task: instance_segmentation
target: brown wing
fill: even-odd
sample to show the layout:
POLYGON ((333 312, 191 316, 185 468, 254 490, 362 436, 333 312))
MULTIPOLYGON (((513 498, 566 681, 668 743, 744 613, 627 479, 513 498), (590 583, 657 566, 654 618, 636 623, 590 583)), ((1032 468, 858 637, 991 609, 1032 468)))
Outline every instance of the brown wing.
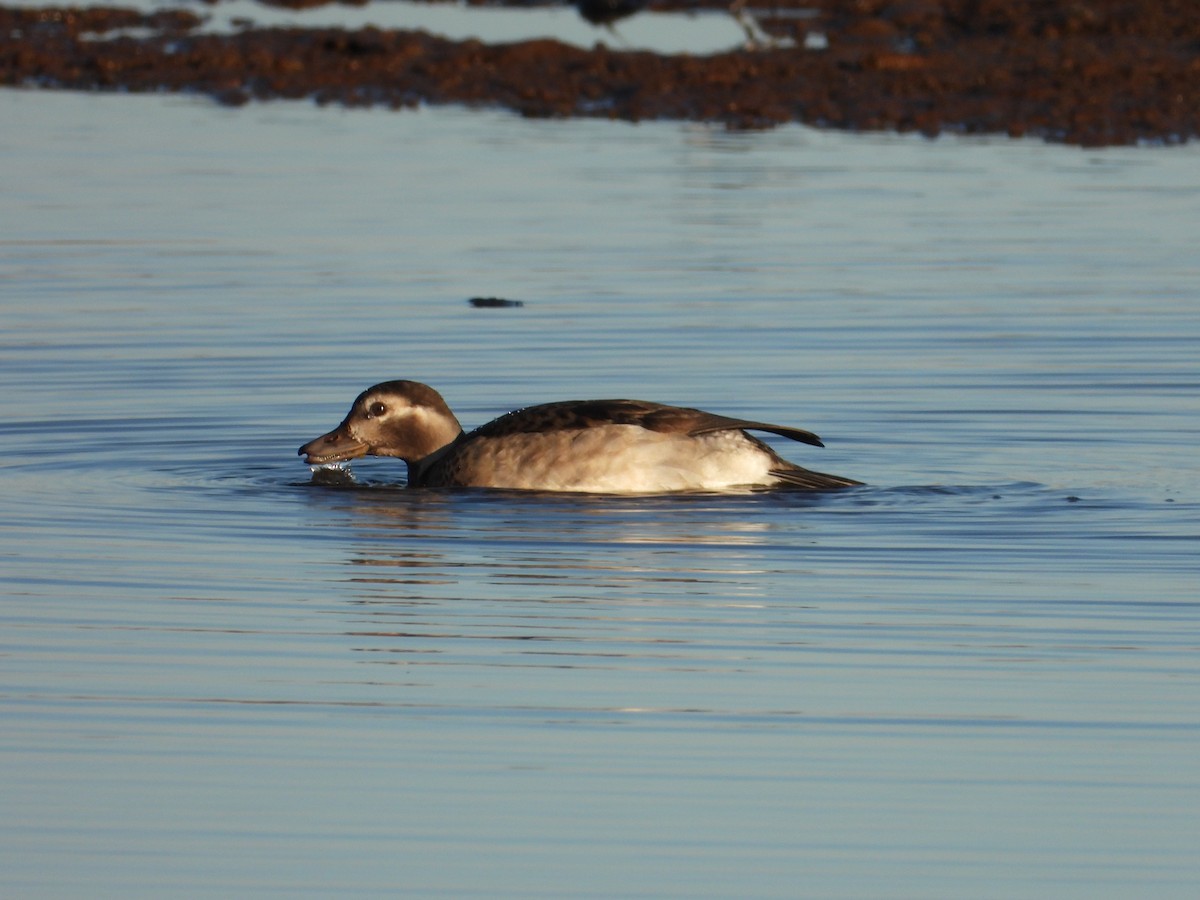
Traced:
POLYGON ((580 429, 609 424, 635 425, 657 432, 695 435, 726 430, 753 430, 769 432, 794 440, 816 446, 824 446, 816 435, 805 430, 722 416, 695 409, 669 406, 637 400, 614 399, 609 400, 567 401, 538 405, 511 412, 477 429, 470 436, 496 437, 514 433, 580 429))

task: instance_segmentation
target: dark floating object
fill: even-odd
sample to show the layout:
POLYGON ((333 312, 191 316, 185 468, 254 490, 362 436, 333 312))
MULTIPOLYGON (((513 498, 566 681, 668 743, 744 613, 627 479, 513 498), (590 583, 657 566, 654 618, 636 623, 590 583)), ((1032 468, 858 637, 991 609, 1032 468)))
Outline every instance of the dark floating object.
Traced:
POLYGON ((495 297, 473 297, 468 300, 469 304, 475 308, 519 308, 524 306, 524 302, 519 300, 514 300, 495 297))
POLYGON ((594 25, 608 25, 621 19, 632 15, 644 9, 649 0, 576 0, 575 6, 580 16, 594 25))
POLYGON ((311 467, 336 464, 367 455, 397 457, 407 462, 409 487, 476 487, 596 493, 656 493, 721 490, 738 487, 787 487, 811 490, 829 490, 861 484, 853 479, 807 470, 783 458, 747 431, 765 431, 810 445, 823 446, 818 436, 805 430, 638 400, 567 401, 539 405, 511 412, 466 434, 441 395, 427 385, 410 381, 388 381, 361 392, 339 427, 306 443, 297 451, 311 467))

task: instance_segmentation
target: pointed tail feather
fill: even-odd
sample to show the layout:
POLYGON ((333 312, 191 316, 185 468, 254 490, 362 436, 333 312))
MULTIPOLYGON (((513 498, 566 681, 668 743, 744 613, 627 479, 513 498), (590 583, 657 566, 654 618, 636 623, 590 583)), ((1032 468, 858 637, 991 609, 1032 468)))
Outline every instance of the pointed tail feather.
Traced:
POLYGON ((771 470, 770 474, 780 480, 781 484, 811 490, 830 490, 861 485, 862 482, 839 476, 811 471, 798 466, 793 468, 771 470))

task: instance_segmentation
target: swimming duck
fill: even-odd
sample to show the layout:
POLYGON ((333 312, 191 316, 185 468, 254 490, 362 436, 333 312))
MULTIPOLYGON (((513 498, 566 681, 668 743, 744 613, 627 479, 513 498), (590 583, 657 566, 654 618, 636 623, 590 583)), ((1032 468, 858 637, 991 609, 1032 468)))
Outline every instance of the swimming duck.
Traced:
POLYGON ((783 459, 747 430, 768 432, 815 446, 824 446, 816 435, 805 430, 728 417, 693 409, 634 400, 595 400, 554 402, 512 411, 466 434, 441 395, 426 384, 396 379, 363 390, 338 428, 303 445, 298 451, 309 465, 318 466, 369 455, 397 457, 407 462, 409 486, 467 486, 565 492, 620 493, 656 493, 716 490, 735 487, 787 486, 811 490, 825 490, 861 484, 851 479, 810 471, 783 459))

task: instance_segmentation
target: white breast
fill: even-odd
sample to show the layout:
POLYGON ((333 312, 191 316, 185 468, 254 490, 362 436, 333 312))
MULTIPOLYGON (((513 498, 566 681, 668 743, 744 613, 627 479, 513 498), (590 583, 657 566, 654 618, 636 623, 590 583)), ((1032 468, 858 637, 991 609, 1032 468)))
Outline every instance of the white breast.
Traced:
POLYGON ((506 435, 502 437, 476 439, 464 459, 469 482, 481 486, 539 490, 609 493, 655 493, 692 490, 718 490, 737 486, 766 485, 778 482, 768 471, 777 460, 739 432, 716 432, 695 437, 653 432, 636 426, 609 425, 578 430, 506 435))

